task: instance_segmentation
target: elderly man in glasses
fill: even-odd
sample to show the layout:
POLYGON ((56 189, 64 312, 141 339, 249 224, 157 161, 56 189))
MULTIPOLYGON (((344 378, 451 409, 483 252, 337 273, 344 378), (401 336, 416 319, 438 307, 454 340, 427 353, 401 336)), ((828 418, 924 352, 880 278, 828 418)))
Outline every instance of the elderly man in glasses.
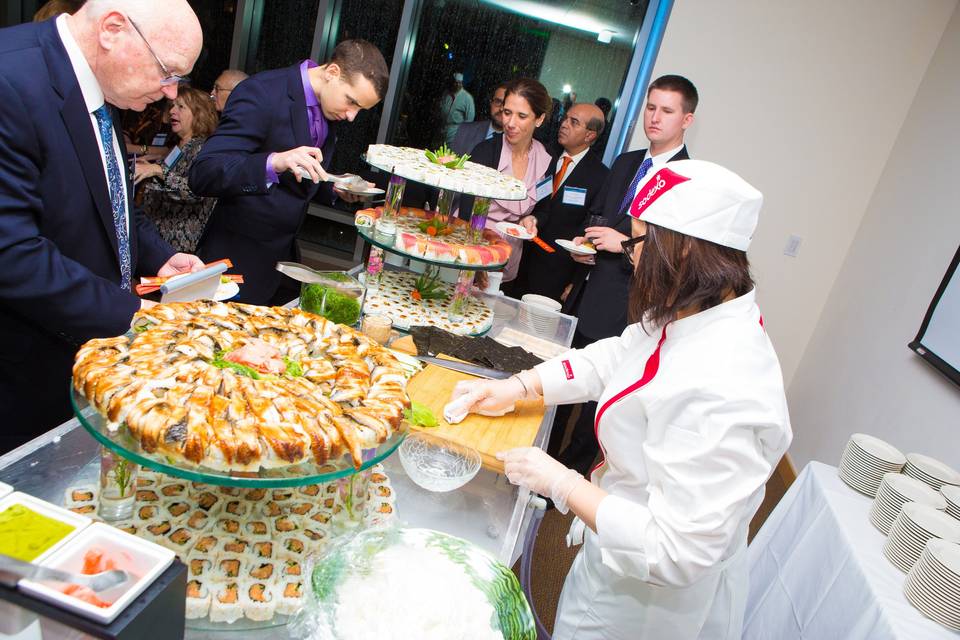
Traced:
POLYGON ((227 69, 222 72, 216 80, 211 91, 210 96, 214 101, 217 113, 222 113, 231 94, 238 84, 247 78, 248 74, 240 70, 234 69, 227 69))
POLYGON ((202 45, 201 26, 186 0, 89 0, 76 14, 0 30, 0 233, 0 415, 4 415, 0 453, 56 426, 71 415, 68 387, 76 347, 92 338, 123 334, 142 302, 131 290, 139 275, 172 275, 202 267, 197 257, 175 252, 134 205, 127 172, 124 140, 117 127, 118 109, 143 110, 148 103, 177 96, 177 84, 192 68, 202 45))

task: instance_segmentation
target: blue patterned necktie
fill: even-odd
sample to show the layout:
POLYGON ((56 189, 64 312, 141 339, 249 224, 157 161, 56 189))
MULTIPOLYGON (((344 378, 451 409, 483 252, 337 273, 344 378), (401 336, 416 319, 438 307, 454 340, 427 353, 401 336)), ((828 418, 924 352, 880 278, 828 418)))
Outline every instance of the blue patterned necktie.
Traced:
POLYGON ((126 290, 131 290, 131 259, 126 214, 125 184, 114 149, 112 119, 105 103, 94 112, 99 128, 101 142, 106 161, 108 182, 113 218, 118 244, 121 272, 121 287, 126 290))
POLYGON ((652 166, 652 159, 648 157, 642 161, 622 201, 618 210, 618 215, 624 213, 628 205, 634 199, 638 185, 652 166))

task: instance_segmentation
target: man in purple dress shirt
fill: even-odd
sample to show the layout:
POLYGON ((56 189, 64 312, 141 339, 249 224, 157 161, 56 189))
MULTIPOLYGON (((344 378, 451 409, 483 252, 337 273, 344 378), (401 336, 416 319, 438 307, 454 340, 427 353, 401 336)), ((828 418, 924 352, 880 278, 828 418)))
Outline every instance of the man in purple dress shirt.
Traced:
MULTIPOLYGON (((256 74, 239 85, 228 100, 218 130, 209 138, 190 170, 190 187, 194 194, 219 198, 196 252, 206 261, 229 257, 246 280, 237 299, 254 304, 282 304, 296 295, 274 268, 277 261, 299 259, 295 236, 303 221, 309 203, 321 188, 329 189, 331 202, 335 194, 329 183, 323 183, 336 141, 330 123, 339 120, 352 121, 360 110, 373 108, 384 96, 388 85, 389 72, 382 55, 371 43, 357 39, 338 43, 330 60, 321 66, 308 59, 290 67, 256 74)), ((349 200, 351 195, 337 190, 336 196, 349 200)))

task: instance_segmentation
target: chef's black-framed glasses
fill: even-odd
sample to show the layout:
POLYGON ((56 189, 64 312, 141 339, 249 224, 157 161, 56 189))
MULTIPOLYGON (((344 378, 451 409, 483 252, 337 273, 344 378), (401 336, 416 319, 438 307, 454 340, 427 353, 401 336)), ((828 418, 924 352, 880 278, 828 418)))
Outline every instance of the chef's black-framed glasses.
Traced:
POLYGON ((633 260, 633 254, 637 245, 645 240, 646 234, 638 236, 621 242, 622 252, 623 259, 626 265, 632 269, 634 265, 633 260))
POLYGON ((171 73, 160 59, 139 28, 128 15, 127 18, 133 28, 138 34, 143 41, 147 48, 162 70, 163 76, 160 83, 163 86, 175 85, 181 82, 189 82, 189 77, 171 73))

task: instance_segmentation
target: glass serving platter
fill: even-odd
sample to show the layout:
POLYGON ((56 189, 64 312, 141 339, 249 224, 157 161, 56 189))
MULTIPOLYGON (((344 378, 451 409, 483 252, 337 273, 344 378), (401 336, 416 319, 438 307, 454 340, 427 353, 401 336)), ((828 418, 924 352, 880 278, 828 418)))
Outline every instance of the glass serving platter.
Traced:
POLYGON ((407 257, 415 261, 431 265, 467 271, 495 271, 502 270, 507 263, 506 261, 499 263, 484 265, 474 265, 457 262, 441 261, 433 260, 407 252, 398 248, 392 244, 386 244, 378 241, 374 238, 373 227, 356 226, 357 231, 363 239, 373 245, 391 253, 407 257))
POLYGON ((261 470, 257 472, 233 472, 217 470, 202 466, 185 466, 181 463, 170 460, 162 454, 145 452, 125 426, 111 433, 106 421, 71 384, 70 394, 73 410, 80 423, 99 443, 120 455, 148 468, 187 480, 222 486, 275 488, 324 483, 354 474, 358 471, 365 470, 392 455, 403 441, 407 433, 405 426, 376 448, 363 450, 363 462, 359 470, 355 468, 348 454, 324 465, 305 463, 261 470))

